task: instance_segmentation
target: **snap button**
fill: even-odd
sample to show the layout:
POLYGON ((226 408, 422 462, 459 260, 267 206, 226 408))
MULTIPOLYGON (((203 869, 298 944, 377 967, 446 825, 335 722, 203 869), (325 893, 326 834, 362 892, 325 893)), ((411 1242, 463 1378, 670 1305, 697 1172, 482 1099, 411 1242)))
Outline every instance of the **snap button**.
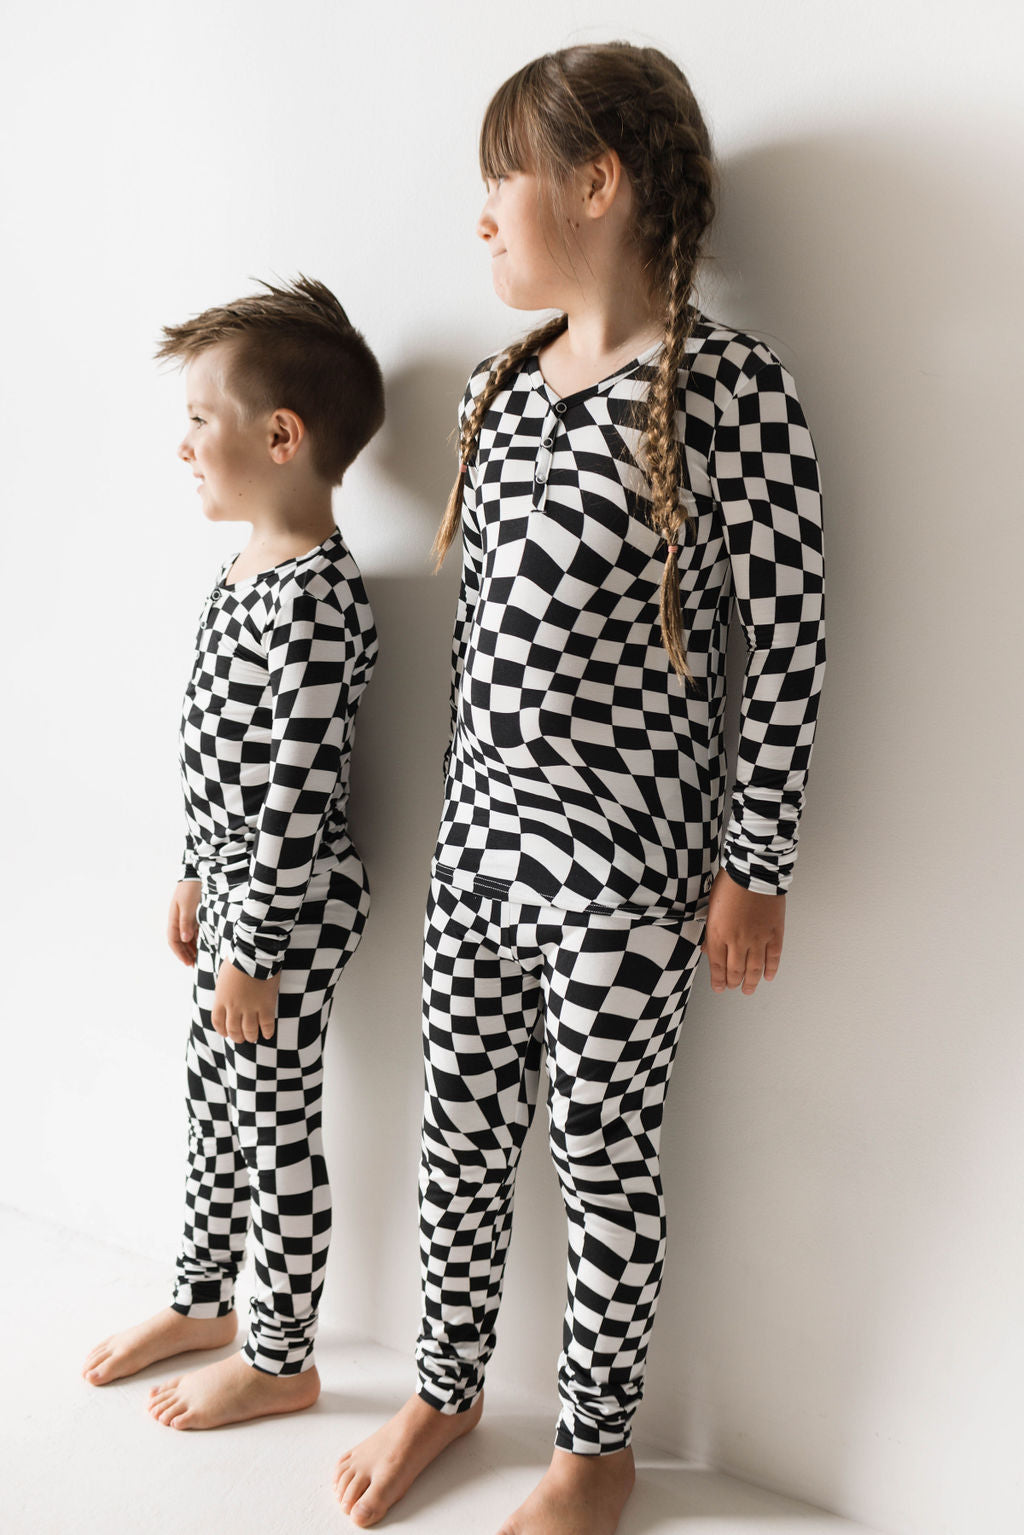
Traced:
POLYGON ((566 407, 564 401, 559 400, 554 405, 554 409, 557 414, 561 415, 565 413, 566 407))
POLYGON ((546 448, 550 449, 552 446, 553 440, 551 437, 547 437, 542 440, 542 445, 546 448))
POLYGON ((220 587, 214 589, 211 595, 212 600, 217 600, 222 593, 220 587))

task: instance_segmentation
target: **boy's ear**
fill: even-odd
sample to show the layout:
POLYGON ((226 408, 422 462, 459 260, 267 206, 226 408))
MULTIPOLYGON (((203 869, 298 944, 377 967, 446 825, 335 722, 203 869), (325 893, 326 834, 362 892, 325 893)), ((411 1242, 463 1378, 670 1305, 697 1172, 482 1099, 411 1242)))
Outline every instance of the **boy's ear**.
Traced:
POLYGON ((285 409, 273 411, 270 420, 270 450, 273 461, 278 464, 289 463, 294 457, 306 435, 304 423, 295 412, 285 409))

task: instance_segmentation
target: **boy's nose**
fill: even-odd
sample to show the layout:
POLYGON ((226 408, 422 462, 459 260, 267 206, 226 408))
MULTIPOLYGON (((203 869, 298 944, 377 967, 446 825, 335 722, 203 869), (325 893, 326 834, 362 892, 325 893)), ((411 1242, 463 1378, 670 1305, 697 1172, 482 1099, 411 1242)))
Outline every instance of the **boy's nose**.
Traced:
POLYGON ((192 460, 193 452, 186 438, 180 444, 177 451, 177 456, 187 463, 192 460))

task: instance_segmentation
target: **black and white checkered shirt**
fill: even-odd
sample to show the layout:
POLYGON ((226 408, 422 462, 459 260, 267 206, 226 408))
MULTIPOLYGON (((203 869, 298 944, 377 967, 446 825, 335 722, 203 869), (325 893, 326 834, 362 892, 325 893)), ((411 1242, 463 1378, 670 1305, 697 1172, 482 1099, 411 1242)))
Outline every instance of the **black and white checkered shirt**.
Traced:
POLYGON ((180 733, 180 764, 186 811, 186 843, 180 878, 201 879, 212 892, 244 886, 244 905, 233 925, 232 962, 252 977, 265 978, 278 971, 310 879, 357 857, 348 834, 349 763, 358 703, 372 673, 378 650, 376 630, 360 573, 337 528, 318 548, 248 579, 222 585, 234 557, 225 562, 200 615, 193 672, 185 694, 180 733))
MULTIPOLYGON (((639 434, 630 423, 630 406, 656 371, 658 345, 596 385, 561 399, 544 382, 536 355, 526 360, 487 410, 463 492, 463 577, 454 629, 451 733, 444 808, 432 870, 455 887, 515 902, 579 911, 700 912, 720 857, 732 879, 756 892, 778 893, 790 885, 825 658, 821 502, 815 450, 791 377, 766 344, 704 320, 694 331, 679 379, 677 429, 684 448, 693 524, 678 556, 685 645, 696 686, 678 681, 661 640, 658 601, 667 548, 648 523, 649 485, 637 461, 639 434), (732 813, 722 838, 726 773, 723 722, 727 630, 735 601, 748 649, 732 813)), ((460 420, 487 377, 490 359, 474 370, 460 408, 460 420)))

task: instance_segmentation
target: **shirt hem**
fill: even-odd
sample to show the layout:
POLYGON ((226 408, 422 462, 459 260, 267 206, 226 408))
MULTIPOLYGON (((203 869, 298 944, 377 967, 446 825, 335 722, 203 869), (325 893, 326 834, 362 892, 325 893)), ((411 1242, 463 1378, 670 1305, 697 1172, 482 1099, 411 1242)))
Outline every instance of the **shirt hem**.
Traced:
POLYGON ((523 901, 509 894, 515 881, 499 879, 484 874, 472 874, 435 860, 431 864, 431 874, 441 882, 461 891, 473 893, 496 901, 510 901, 518 905, 533 905, 582 914, 607 915, 623 914, 659 918, 669 917, 687 920, 706 914, 707 892, 695 901, 666 904, 651 903, 645 904, 623 901, 616 904, 593 902, 570 906, 534 891, 531 900, 523 901))

